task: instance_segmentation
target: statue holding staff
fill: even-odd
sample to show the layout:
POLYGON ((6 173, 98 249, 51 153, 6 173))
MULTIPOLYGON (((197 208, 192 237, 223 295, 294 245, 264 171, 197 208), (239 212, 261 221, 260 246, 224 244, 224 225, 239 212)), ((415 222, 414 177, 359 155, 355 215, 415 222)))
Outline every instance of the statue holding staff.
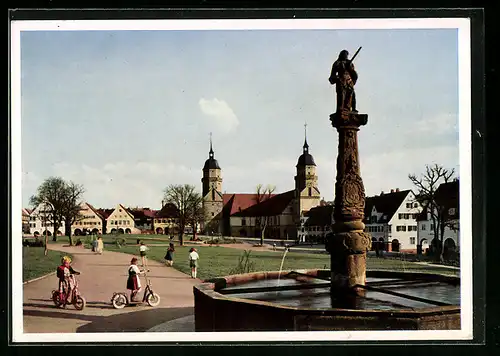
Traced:
POLYGON ((354 68, 353 61, 361 49, 361 46, 350 61, 348 58, 349 54, 347 50, 342 50, 339 55, 338 59, 333 63, 330 78, 329 76, 329 81, 332 85, 336 85, 337 109, 336 107, 336 112, 349 111, 357 112, 356 107, 356 100, 354 88, 358 78, 358 75, 354 68))

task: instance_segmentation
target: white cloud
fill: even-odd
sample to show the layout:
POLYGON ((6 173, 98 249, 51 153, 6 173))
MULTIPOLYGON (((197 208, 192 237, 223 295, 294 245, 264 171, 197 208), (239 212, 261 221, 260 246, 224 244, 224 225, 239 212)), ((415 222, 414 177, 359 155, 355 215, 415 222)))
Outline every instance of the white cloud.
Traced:
POLYGON ((239 124, 238 118, 230 106, 224 100, 220 100, 216 98, 209 100, 202 98, 199 101, 199 105, 202 112, 210 119, 211 123, 215 125, 220 131, 226 134, 232 132, 234 132, 239 124))

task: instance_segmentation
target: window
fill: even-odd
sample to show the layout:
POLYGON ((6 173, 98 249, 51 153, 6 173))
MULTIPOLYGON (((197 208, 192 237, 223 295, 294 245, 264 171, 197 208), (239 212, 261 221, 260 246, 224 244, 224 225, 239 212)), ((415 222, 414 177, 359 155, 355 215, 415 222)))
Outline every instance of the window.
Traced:
POLYGON ((430 230, 434 230, 434 224, 431 224, 430 226, 430 230))
POLYGON ((406 232, 406 226, 401 226, 402 230, 400 231, 406 232))
POLYGON ((414 208, 418 208, 419 204, 418 206, 418 203, 415 202, 413 205, 414 208))
POLYGON ((213 217, 215 215, 213 211, 211 214, 213 217))
POLYGON ((410 237, 410 243, 411 245, 415 245, 415 237, 410 237))
POLYGON ((406 208, 412 208, 412 203, 406 203, 406 208))
POLYGON ((244 217, 242 220, 242 226, 245 226, 246 224, 246 220, 244 217))
POLYGON ((398 214, 398 219, 403 219, 403 214, 401 213, 398 214))
POLYGON ((408 226, 408 231, 417 231, 417 226, 408 226))
POLYGON ((392 230, 392 225, 387 225, 387 232, 391 232, 392 230))
POLYGON ((312 196, 312 189, 310 186, 308 189, 308 195, 311 196, 312 196))
POLYGON ((406 232, 406 226, 397 226, 396 229, 396 231, 401 232, 406 232))

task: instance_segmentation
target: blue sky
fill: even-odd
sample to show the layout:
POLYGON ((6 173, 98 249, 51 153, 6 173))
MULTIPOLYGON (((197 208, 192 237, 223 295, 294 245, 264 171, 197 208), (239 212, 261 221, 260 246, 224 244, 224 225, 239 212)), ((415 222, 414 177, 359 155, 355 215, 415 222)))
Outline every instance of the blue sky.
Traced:
POLYGON ((163 189, 170 184, 190 183, 201 189, 201 169, 208 156, 209 132, 213 132, 215 156, 223 170, 223 190, 229 193, 254 191, 257 184, 274 184, 280 193, 294 188, 295 164, 302 151, 305 121, 310 152, 316 159, 319 189, 326 200, 333 200, 338 135, 331 126, 329 116, 335 108, 334 89, 327 81, 331 66, 341 49, 348 49, 352 55, 359 46, 364 47, 354 62, 360 76, 356 87, 358 110, 369 115, 368 124, 359 131, 360 164, 367 196, 397 188, 413 188, 407 177, 409 173, 421 173, 427 163, 437 163, 458 170, 458 52, 457 29, 380 30, 110 31, 34 31, 21 33, 21 53, 23 206, 28 207, 29 198, 44 179, 50 176, 58 176, 85 185, 85 200, 97 207, 112 207, 119 203, 131 206, 160 207, 163 189))

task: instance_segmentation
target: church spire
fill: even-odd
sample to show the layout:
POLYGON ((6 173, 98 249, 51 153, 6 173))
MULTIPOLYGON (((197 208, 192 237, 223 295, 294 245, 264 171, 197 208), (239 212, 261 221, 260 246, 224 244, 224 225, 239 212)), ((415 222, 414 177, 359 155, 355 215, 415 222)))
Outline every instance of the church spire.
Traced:
POLYGON ((306 153, 308 152, 309 144, 308 146, 307 139, 307 123, 305 123, 304 126, 304 131, 305 139, 303 147, 303 152, 306 153))
POLYGON ((210 146, 209 157, 212 158, 214 157, 214 152, 212 146, 212 134, 210 131, 210 146))

